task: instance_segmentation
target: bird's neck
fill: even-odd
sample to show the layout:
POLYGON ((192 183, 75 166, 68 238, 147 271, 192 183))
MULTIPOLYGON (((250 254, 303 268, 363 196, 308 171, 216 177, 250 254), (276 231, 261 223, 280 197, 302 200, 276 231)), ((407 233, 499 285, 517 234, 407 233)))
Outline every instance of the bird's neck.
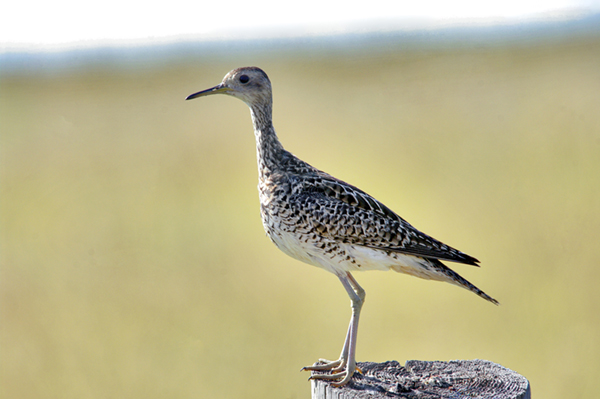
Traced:
POLYGON ((268 177, 272 172, 280 168, 286 153, 282 145, 279 141, 272 124, 271 114, 270 109, 266 108, 257 109, 251 108, 251 112, 255 136, 256 140, 259 177, 261 180, 268 177))

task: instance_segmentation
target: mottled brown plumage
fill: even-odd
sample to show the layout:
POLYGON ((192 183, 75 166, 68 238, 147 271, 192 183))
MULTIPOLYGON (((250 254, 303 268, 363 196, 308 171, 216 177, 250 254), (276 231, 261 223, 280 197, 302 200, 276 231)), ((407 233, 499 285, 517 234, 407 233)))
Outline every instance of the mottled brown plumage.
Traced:
POLYGON ((332 370, 332 374, 319 374, 313 378, 338 380, 335 385, 345 385, 351 378, 355 369, 355 350, 358 321, 365 293, 349 272, 363 270, 393 270, 428 279, 450 282, 467 289, 493 303, 499 303, 443 264, 440 260, 477 265, 477 260, 419 231, 380 202, 361 190, 309 165, 284 149, 278 139, 272 124, 272 94, 270 80, 260 68, 246 67, 230 71, 218 86, 190 95, 187 99, 221 93, 240 98, 250 107, 256 140, 259 178, 258 185, 263 226, 268 236, 283 252, 303 262, 323 268, 338 276, 350 296, 352 304, 352 316, 346 340, 339 360, 305 368, 309 370, 332 370))

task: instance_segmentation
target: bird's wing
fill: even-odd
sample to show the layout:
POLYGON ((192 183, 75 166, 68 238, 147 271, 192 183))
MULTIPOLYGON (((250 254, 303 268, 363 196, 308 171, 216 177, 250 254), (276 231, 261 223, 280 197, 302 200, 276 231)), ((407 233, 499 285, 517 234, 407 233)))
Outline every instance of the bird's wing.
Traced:
POLYGON ((309 220, 321 235, 351 244, 423 257, 457 262, 477 266, 478 260, 455 249, 419 231, 383 204, 361 190, 322 172, 312 178, 304 179, 300 189, 290 197, 290 205, 310 214, 309 220))

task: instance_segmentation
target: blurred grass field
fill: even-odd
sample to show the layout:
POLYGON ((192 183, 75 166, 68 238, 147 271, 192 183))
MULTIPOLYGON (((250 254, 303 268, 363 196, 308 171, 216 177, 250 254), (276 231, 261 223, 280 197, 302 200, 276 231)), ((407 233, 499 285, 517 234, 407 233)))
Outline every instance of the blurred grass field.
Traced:
POLYGON ((0 79, 1 174, 1 397, 6 398, 239 398, 308 398, 310 386, 300 368, 322 358, 338 358, 350 314, 348 297, 335 277, 280 254, 265 236, 259 218, 254 141, 249 113, 244 103, 224 96, 184 102, 185 95, 216 85, 228 70, 249 64, 263 67, 274 83, 274 123, 283 144, 302 159, 369 192, 421 230, 480 259, 482 268, 451 264, 455 270, 502 303, 498 308, 459 288, 397 274, 374 272, 354 275, 368 292, 358 339, 358 361, 488 359, 519 372, 530 380, 535 398, 592 398, 597 396, 597 375, 600 364, 600 249, 600 37, 581 38, 477 47, 404 47, 400 41, 373 49, 345 47, 337 51, 306 48, 299 52, 269 49, 226 54, 189 52, 159 63, 123 68, 109 63, 5 73, 0 79))

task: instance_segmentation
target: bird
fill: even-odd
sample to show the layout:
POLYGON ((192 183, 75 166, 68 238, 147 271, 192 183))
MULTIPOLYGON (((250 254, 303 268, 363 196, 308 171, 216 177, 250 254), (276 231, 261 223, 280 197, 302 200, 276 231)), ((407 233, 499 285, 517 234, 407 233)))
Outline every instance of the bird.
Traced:
POLYGON ((356 355, 357 334, 360 314, 365 298, 365 292, 351 273, 355 271, 378 270, 391 270, 426 279, 448 282, 464 288, 498 306, 498 302, 445 265, 442 261, 478 266, 478 260, 419 231, 381 202, 360 189, 314 167, 287 151, 280 142, 272 123, 272 84, 266 73, 258 67, 241 67, 226 74, 221 83, 211 88, 189 95, 186 100, 219 94, 235 97, 246 103, 250 109, 256 143, 259 182, 258 186, 262 223, 267 236, 284 253, 307 264, 319 267, 336 275, 351 299, 351 318, 339 359, 334 361, 322 359, 312 365, 301 369, 311 371, 311 379, 330 380, 335 387, 342 387, 350 381, 357 370, 356 355))

